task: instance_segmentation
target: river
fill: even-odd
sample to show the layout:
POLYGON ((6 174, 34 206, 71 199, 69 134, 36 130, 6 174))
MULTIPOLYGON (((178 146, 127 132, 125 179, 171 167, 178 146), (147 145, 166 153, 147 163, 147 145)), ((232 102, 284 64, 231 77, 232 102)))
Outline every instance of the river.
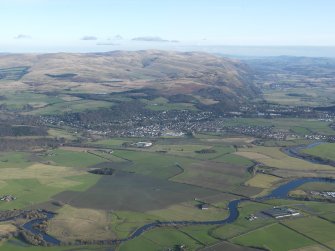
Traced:
MULTIPOLYGON (((246 201, 251 201, 251 199, 242 198, 237 200, 230 201, 228 205, 229 213, 228 217, 224 219, 220 220, 208 221, 160 221, 149 223, 140 227, 127 238, 121 239, 113 240, 113 243, 119 243, 131 240, 149 230, 154 228, 171 225, 171 226, 194 225, 218 225, 231 224, 237 219, 239 215, 238 206, 241 202, 246 201)), ((335 183, 335 179, 323 178, 298 178, 282 185, 275 189, 268 195, 252 199, 255 201, 262 201, 272 199, 287 199, 289 192, 306 183, 313 182, 328 182, 335 183)), ((36 224, 41 223, 44 219, 35 219, 23 225, 23 228, 32 233, 41 235, 45 241, 51 244, 56 245, 60 245, 60 240, 57 239, 33 227, 36 224)), ((318 144, 322 144, 322 142, 318 142, 305 146, 293 147, 284 149, 284 152, 291 156, 302 158, 294 154, 299 150, 309 148, 317 145, 318 144)), ((45 211, 45 215, 47 219, 51 219, 56 215, 53 213, 45 211)), ((310 161, 310 160, 303 158, 306 160, 310 161)))

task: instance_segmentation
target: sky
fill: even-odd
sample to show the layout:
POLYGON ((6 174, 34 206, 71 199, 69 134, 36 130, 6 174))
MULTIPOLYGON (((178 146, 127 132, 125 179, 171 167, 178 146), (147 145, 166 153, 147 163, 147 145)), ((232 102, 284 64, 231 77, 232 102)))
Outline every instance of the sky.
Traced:
POLYGON ((217 48, 227 46, 326 46, 330 47, 335 46, 335 0, 329 0, 0 0, 0 52, 15 52, 100 51, 119 49, 135 49, 150 48, 154 49, 167 48, 175 49, 196 47, 217 48))

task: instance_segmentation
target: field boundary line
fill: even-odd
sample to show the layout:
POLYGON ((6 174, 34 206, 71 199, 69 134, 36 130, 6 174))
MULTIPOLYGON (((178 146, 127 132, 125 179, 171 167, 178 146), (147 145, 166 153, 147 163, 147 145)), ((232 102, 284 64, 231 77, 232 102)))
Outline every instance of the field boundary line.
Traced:
POLYGON ((326 248, 331 251, 333 250, 333 249, 321 242, 311 237, 306 235, 307 234, 302 233, 297 230, 286 225, 281 222, 279 222, 279 224, 299 234, 307 238, 308 239, 309 239, 326 248))
POLYGON ((178 231, 190 238, 192 239, 203 246, 206 247, 206 244, 202 242, 188 233, 183 231, 184 230, 178 229, 178 231))
POLYGON ((278 222, 273 222, 275 223, 271 223, 267 225, 258 227, 247 232, 240 234, 236 235, 236 236, 224 239, 225 240, 232 240, 238 237, 243 236, 247 234, 251 233, 260 229, 272 226, 273 225, 278 224, 278 222))

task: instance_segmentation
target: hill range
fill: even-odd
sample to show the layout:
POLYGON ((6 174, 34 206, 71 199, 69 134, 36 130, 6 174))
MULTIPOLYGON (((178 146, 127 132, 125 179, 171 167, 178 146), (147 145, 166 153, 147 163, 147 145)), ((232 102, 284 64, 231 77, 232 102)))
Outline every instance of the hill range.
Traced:
POLYGON ((141 89, 148 89, 153 90, 162 96, 181 95, 190 95, 199 99, 205 104, 214 104, 220 102, 241 103, 257 95, 257 90, 252 83, 252 73, 246 64, 236 60, 199 52, 171 52, 150 50, 148 51, 117 51, 102 53, 73 54, 67 53, 43 54, 14 54, 0 55, 0 82, 3 90, 25 90, 42 92, 51 91, 61 92, 66 91, 77 93, 107 93, 122 92, 141 89))

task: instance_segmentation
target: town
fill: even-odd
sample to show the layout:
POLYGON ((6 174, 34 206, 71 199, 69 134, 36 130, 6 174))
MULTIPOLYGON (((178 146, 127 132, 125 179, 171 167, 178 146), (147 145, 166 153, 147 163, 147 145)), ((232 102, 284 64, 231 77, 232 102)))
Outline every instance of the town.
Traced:
POLYGON ((85 123, 79 120, 77 114, 72 114, 45 116, 40 116, 39 120, 41 124, 46 126, 69 127, 79 131, 84 131, 90 136, 98 135, 108 137, 158 137, 166 135, 170 135, 181 136, 185 134, 190 135, 193 133, 207 133, 211 132, 225 134, 233 134, 251 136, 257 138, 280 140, 305 138, 311 140, 319 140, 335 142, 335 136, 331 135, 324 135, 317 133, 299 135, 289 130, 278 130, 270 126, 254 125, 230 125, 230 120, 236 118, 264 118, 268 119, 277 118, 287 118, 299 116, 301 118, 314 119, 331 123, 335 120, 335 113, 328 111, 317 111, 310 108, 290 107, 273 106, 265 111, 261 111, 252 106, 254 111, 244 106, 237 112, 228 112, 223 114, 219 114, 209 111, 205 111, 195 112, 187 110, 182 110, 162 111, 158 112, 148 111, 144 114, 137 114, 127 118, 114 118, 110 119, 85 121, 85 123))

